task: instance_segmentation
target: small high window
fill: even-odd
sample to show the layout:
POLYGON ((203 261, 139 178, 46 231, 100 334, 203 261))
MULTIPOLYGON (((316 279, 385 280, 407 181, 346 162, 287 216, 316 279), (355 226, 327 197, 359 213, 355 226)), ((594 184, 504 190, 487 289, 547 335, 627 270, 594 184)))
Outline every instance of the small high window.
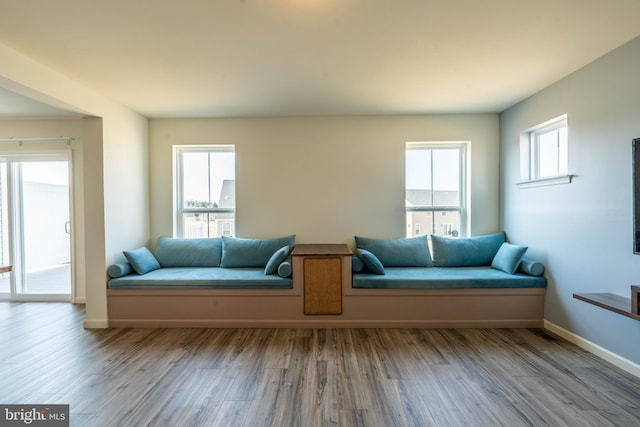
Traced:
POLYGON ((570 182, 571 177, 568 173, 568 134, 567 115, 563 115, 522 132, 520 137, 521 151, 521 177, 522 183, 542 182, 553 183, 570 182))

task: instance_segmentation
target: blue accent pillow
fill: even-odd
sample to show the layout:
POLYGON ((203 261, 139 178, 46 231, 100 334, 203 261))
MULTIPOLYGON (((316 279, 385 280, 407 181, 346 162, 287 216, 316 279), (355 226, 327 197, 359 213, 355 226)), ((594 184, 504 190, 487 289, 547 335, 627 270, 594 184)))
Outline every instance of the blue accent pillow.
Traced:
POLYGON ((433 264, 438 267, 484 266, 489 266, 503 243, 505 242, 505 235, 503 231, 498 233, 467 238, 453 238, 434 235, 431 236, 433 253, 433 264))
POLYGON ((528 248, 525 246, 519 246, 504 242, 501 246, 494 258, 491 264, 492 268, 503 271, 510 274, 514 274, 516 271, 524 255, 528 248))
POLYGON ((275 252, 273 254, 270 258, 267 263, 264 271, 265 275, 270 275, 276 272, 279 266, 287 258, 290 249, 289 246, 284 246, 275 252))
POLYGON ((433 262, 429 251, 427 235, 412 238, 390 239, 378 239, 355 236, 356 247, 373 253, 385 267, 433 267, 433 262))
POLYGON ((371 271, 376 274, 383 275, 385 274, 384 266, 376 256, 371 252, 364 249, 357 249, 357 254, 362 260, 365 266, 371 271))
POLYGON ((238 268, 265 267, 274 252, 286 245, 293 249, 295 242, 295 235, 270 239, 250 239, 244 238, 222 237, 222 255, 221 266, 227 268, 240 267, 238 268))
POLYGON ((543 276, 545 268, 543 264, 539 262, 526 259, 522 259, 518 267, 518 271, 533 276, 543 276))
POLYGON ((364 264, 361 258, 356 255, 352 255, 352 273, 357 273, 361 272, 364 268, 364 264))
POLYGON ((290 277, 292 274, 292 265, 289 257, 288 259, 282 262, 278 267, 278 275, 281 277, 285 277, 283 278, 290 277))
POLYGON ((131 273, 133 270, 131 266, 128 262, 123 262, 125 263, 120 263, 114 264, 108 267, 107 274, 112 278, 117 278, 125 276, 131 273))
POLYGON ((132 267, 136 272, 141 275, 162 268, 152 253, 145 246, 140 248, 128 251, 123 251, 124 256, 125 256, 132 267))
POLYGON ((219 267, 221 262, 222 252, 222 239, 218 238, 198 238, 194 239, 165 237, 160 237, 157 242, 154 254, 157 260, 162 267, 219 267))

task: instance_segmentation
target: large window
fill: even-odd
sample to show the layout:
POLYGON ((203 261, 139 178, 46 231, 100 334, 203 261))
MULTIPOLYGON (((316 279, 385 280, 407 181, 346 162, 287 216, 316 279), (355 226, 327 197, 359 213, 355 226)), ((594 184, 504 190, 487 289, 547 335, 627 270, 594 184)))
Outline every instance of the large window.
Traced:
POLYGON ((564 115, 529 129, 521 133, 521 177, 522 181, 548 180, 554 178, 566 176, 568 172, 568 137, 567 116, 564 115))
POLYGON ((175 201, 176 205, 175 226, 177 237, 193 238, 231 236, 235 235, 235 155, 233 146, 178 146, 174 146, 176 187, 175 201))
POLYGON ((463 142, 454 143, 407 143, 405 169, 406 176, 405 195, 407 237, 432 234, 456 237, 465 235, 466 212, 465 207, 465 152, 467 144, 463 142))

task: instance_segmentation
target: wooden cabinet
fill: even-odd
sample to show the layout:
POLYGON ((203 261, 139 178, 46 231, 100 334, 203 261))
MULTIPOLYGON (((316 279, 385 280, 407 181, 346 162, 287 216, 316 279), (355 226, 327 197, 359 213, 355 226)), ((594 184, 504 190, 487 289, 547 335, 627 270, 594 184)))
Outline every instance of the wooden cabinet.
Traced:
POLYGON ((304 295, 304 315, 342 315, 342 286, 351 286, 351 259, 352 253, 348 246, 343 244, 303 244, 296 245, 292 253, 293 269, 294 274, 293 279, 300 284, 304 295))

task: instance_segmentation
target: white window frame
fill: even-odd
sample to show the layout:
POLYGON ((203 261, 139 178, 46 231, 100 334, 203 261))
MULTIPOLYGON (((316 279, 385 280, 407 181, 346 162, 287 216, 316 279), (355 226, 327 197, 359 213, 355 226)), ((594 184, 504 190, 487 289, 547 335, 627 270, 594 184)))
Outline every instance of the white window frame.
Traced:
POLYGON ((520 175, 521 181, 516 184, 521 188, 570 183, 572 180, 573 175, 568 173, 569 143, 567 134, 566 146, 561 147, 558 140, 557 153, 558 162, 564 162, 556 166, 557 174, 546 176, 542 176, 540 172, 541 168, 540 149, 540 137, 553 131, 566 128, 568 134, 568 116, 565 114, 521 132, 520 137, 520 175))
POLYGON ((183 215, 191 213, 213 214, 218 213, 233 213, 235 218, 236 208, 222 208, 184 207, 183 180, 183 154, 196 152, 200 153, 223 152, 235 152, 235 145, 181 145, 179 146, 173 146, 174 156, 173 154, 174 166, 174 235, 180 237, 184 237, 183 220, 183 215))
MULTIPOLYGON (((458 212, 460 216, 460 230, 459 237, 463 237, 468 235, 468 228, 467 189, 468 185, 467 180, 467 152, 469 148, 469 142, 465 141, 457 141, 453 142, 407 142, 405 148, 405 152, 411 150, 427 150, 450 149, 459 149, 459 190, 458 205, 442 206, 405 206, 405 213, 416 212, 431 212, 435 218, 435 212, 458 212)), ((429 236, 435 232, 432 229, 427 235, 429 236)), ((405 195, 407 189, 405 187, 405 195)))

